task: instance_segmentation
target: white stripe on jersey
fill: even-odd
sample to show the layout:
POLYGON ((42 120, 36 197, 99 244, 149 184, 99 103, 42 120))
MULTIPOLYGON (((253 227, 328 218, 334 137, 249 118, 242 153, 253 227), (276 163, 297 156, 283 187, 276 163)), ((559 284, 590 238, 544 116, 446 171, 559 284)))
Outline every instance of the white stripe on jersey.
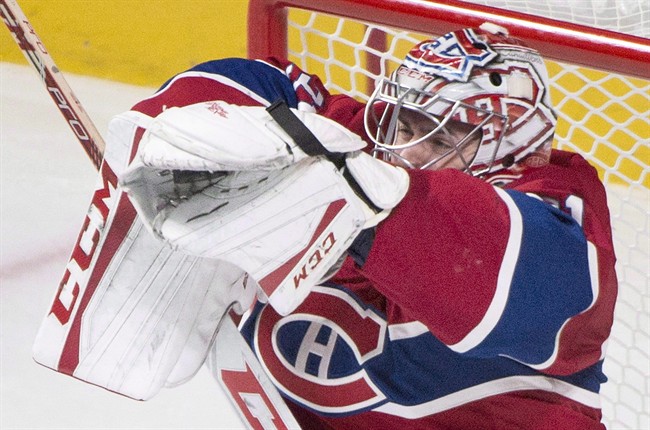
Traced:
POLYGON ((461 340, 455 344, 448 346, 454 351, 460 353, 465 353, 480 344, 492 331, 500 319, 506 306, 514 273, 518 259, 521 245, 523 227, 522 216, 517 206, 510 196, 503 190, 495 186, 494 189, 507 206, 510 217, 510 228, 508 241, 499 272, 496 289, 494 296, 482 320, 461 340))
POLYGON ((385 403, 372 411, 413 419, 421 418, 455 408, 465 404, 492 396, 505 393, 530 390, 536 390, 556 393, 592 408, 600 409, 600 398, 598 394, 575 386, 569 383, 546 376, 514 376, 491 381, 464 389, 434 400, 417 405, 407 406, 394 403, 385 403))
POLYGON ((189 71, 177 75, 173 78, 162 88, 150 97, 142 100, 145 101, 154 98, 162 94, 176 82, 177 80, 187 78, 203 78, 212 80, 236 89, 242 93, 258 102, 263 106, 269 106, 270 102, 248 88, 224 76, 213 73, 194 71, 189 71))

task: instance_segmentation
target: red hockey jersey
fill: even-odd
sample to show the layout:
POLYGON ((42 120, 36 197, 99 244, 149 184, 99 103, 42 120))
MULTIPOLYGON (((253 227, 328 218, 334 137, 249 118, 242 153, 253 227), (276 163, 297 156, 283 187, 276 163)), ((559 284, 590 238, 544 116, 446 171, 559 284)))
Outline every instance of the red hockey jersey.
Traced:
MULTIPOLYGON (((603 346, 611 327, 617 287, 610 223, 605 193, 595 170, 579 155, 554 150, 550 164, 499 183, 502 178, 478 179, 457 171, 409 171, 411 182, 408 194, 387 219, 359 239, 343 267, 331 280, 316 288, 294 313, 283 317, 259 303, 244 322, 242 331, 305 429, 397 428, 458 429, 571 429, 602 428, 598 392, 606 378, 602 372, 603 346)), ((138 104, 134 109, 154 117, 166 106, 180 106, 207 100, 221 100, 237 104, 267 105, 282 97, 290 106, 312 109, 363 135, 362 104, 347 96, 329 94, 317 78, 288 63, 228 59, 203 64, 168 81, 155 96, 138 104)))

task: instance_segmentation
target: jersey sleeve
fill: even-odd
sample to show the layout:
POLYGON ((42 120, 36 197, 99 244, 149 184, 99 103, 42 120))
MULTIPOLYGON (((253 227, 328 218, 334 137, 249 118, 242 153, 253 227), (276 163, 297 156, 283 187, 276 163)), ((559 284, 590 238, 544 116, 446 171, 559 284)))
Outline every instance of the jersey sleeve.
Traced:
MULTIPOLYGON (((269 57, 266 61, 284 72, 287 77, 291 82, 298 101, 298 108, 314 111, 342 125, 369 143, 364 126, 364 114, 365 104, 345 94, 331 94, 323 84, 320 78, 316 75, 305 72, 294 63, 269 57)), ((371 149, 370 144, 366 149, 371 149)))
MULTIPOLYGON (((389 300, 388 313, 416 320, 454 351, 473 357, 507 356, 539 370, 551 373, 570 373, 585 364, 575 358, 580 352, 561 356, 566 346, 571 349, 579 330, 568 333, 566 329, 596 304, 599 295, 596 248, 586 237, 581 224, 569 214, 535 194, 515 189, 503 189, 455 170, 410 171, 411 185, 406 197, 389 218, 378 226, 372 247, 361 270, 389 300)), ((592 364, 599 359, 592 355, 586 360, 592 364)), ((593 341, 594 349, 603 342, 593 341)))
POLYGON ((325 87, 318 76, 307 73, 291 62, 270 58, 262 60, 231 58, 205 62, 177 75, 165 82, 155 94, 135 105, 132 110, 154 118, 165 109, 174 106, 180 107, 202 102, 218 100, 242 106, 267 106, 279 100, 285 101, 289 107, 317 113, 337 122, 366 140, 363 122, 363 113, 365 105, 351 97, 342 94, 332 95, 325 87))
POLYGON ((298 108, 298 99, 292 83, 283 71, 272 65, 263 61, 233 58, 205 62, 177 75, 165 82, 155 94, 135 105, 133 110, 155 117, 165 109, 174 106, 180 107, 202 102, 219 100, 232 104, 244 106, 267 106, 278 100, 284 100, 290 107, 298 108))

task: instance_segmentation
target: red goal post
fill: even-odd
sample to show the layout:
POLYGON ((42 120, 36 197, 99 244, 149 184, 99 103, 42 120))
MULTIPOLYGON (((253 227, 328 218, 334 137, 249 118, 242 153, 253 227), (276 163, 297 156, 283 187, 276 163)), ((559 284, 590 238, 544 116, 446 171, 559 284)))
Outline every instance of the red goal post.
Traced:
POLYGON ((248 14, 248 58, 258 58, 271 55, 287 59, 287 24, 288 8, 293 7, 305 10, 334 15, 425 34, 443 34, 463 27, 476 27, 487 21, 507 27, 510 34, 525 41, 547 58, 597 69, 650 79, 650 42, 644 38, 563 21, 556 20, 454 0, 432 0, 424 1, 402 0, 250 0, 248 14))
POLYGON ((248 54, 250 58, 276 57, 291 60, 308 72, 318 74, 332 93, 344 93, 366 101, 376 79, 393 70, 410 47, 425 37, 434 37, 459 28, 476 27, 487 21, 506 27, 512 35, 524 40, 548 60, 551 98, 558 114, 554 147, 583 154, 598 171, 607 189, 616 251, 619 289, 614 325, 607 347, 604 368, 609 380, 602 388, 603 422, 610 428, 635 429, 650 428, 650 388, 648 384, 650 356, 650 141, 650 16, 650 3, 641 0, 637 2, 606 2, 595 0, 582 0, 578 6, 570 2, 553 0, 249 0, 248 25, 248 54), (622 12, 629 13, 631 3, 640 5, 633 15, 621 17, 622 12), (510 5, 507 10, 476 3, 510 5), (605 8, 585 12, 588 6, 605 8))

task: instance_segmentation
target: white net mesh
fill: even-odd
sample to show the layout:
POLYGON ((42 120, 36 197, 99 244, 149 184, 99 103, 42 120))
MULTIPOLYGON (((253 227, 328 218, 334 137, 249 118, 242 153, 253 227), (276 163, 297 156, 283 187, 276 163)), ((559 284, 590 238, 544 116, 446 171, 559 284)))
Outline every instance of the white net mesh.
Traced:
MULTIPOLYGON (((609 342, 605 369, 610 381, 602 388, 604 423, 611 429, 650 429, 650 295, 649 290, 650 268, 650 115, 650 81, 583 68, 573 65, 547 61, 552 85, 552 98, 559 115, 555 146, 583 154, 598 170, 608 190, 618 262, 617 271, 620 283, 620 290, 612 336, 609 342)), ((289 15, 289 58, 307 71, 318 74, 330 91, 352 95, 361 100, 366 100, 375 80, 394 68, 410 47, 426 36, 336 17, 291 9, 289 15)), ((609 29, 649 37, 649 3, 645 0, 553 0, 529 2, 510 0, 475 0, 475 2, 609 29)))
POLYGON ((514 11, 531 14, 608 30, 650 38, 650 3, 646 0, 542 0, 538 1, 522 0, 462 0, 464 1, 514 11))

